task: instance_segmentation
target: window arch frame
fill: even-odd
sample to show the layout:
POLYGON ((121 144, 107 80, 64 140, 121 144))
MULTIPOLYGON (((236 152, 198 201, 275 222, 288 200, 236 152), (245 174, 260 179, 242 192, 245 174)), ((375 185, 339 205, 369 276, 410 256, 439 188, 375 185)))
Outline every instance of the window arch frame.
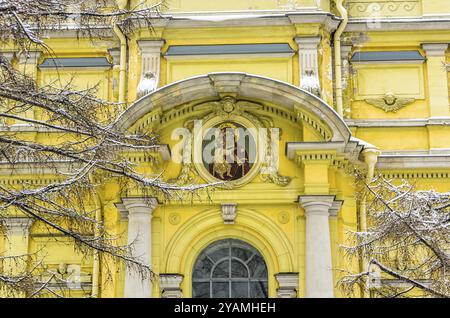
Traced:
POLYGON ((224 239, 212 243, 205 248, 198 256, 194 264, 192 274, 192 298, 201 298, 195 295, 203 296, 208 292, 208 298, 217 298, 217 294, 214 290, 214 285, 219 283, 228 285, 227 297, 232 298, 236 294, 232 286, 237 283, 241 284, 243 283, 247 285, 247 292, 245 297, 238 295, 238 298, 267 298, 269 289, 268 283, 269 281, 267 264, 261 253, 253 246, 241 240, 233 239, 224 239), (196 277, 196 273, 201 269, 197 267, 204 258, 207 258, 211 264, 208 274, 201 277, 196 277), (238 262, 247 272, 247 276, 234 276, 233 268, 232 266, 233 262, 238 262), (214 277, 217 268, 224 263, 228 263, 228 274, 224 277, 214 277), (209 283, 209 291, 201 293, 196 292, 196 283, 204 284, 209 283), (234 249, 243 250, 251 254, 244 259, 233 255, 234 249), (226 249, 228 253, 222 257, 215 259, 209 255, 214 254, 212 253, 226 249), (254 259, 257 263, 254 269, 262 269, 262 272, 252 271, 248 264, 254 259), (255 283, 259 288, 252 290, 255 283), (258 295, 259 297, 251 296, 258 295))

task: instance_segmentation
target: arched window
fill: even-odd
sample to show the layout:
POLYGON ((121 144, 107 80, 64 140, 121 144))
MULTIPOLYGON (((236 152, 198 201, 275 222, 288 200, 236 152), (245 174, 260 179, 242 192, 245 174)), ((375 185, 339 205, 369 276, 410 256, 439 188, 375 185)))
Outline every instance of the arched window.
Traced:
POLYGON ((192 282, 193 298, 264 298, 268 297, 268 277, 266 264, 262 256, 255 248, 244 242, 232 239, 228 239, 213 243, 202 252, 198 258, 194 266, 192 282))

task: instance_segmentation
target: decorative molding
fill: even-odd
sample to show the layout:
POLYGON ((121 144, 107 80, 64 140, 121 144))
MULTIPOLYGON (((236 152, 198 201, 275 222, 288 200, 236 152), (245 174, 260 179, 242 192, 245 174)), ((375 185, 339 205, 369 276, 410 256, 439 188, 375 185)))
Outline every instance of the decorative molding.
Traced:
POLYGON ((183 298, 183 296, 181 288, 181 283, 183 279, 183 275, 177 274, 160 274, 160 286, 161 294, 162 298, 183 298))
POLYGON ((221 206, 221 215, 224 221, 224 224, 234 224, 237 214, 237 204, 235 203, 222 203, 221 206))
POLYGON ((278 283, 277 296, 279 298, 297 298, 297 293, 299 285, 299 274, 297 273, 279 273, 275 275, 275 277, 278 283))
POLYGON ((421 14, 421 0, 386 0, 364 1, 352 0, 354 1, 348 1, 348 10, 349 16, 354 17, 365 17, 374 19, 385 16, 399 16, 397 15, 417 16, 421 14))
POLYGON ((402 108, 406 106, 415 102, 417 100, 414 98, 407 98, 397 97, 395 94, 391 93, 386 93, 384 97, 380 98, 370 99, 365 99, 365 103, 366 102, 371 105, 381 109, 385 111, 386 112, 396 112, 402 108))

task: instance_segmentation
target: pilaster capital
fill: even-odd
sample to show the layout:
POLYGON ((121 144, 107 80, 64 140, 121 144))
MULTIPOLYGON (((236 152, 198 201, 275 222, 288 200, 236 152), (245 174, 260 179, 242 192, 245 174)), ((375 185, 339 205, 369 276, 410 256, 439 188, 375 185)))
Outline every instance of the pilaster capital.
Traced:
POLYGON ((297 273, 279 273, 275 275, 275 277, 278 283, 279 287, 277 290, 277 297, 280 298, 296 298, 297 296, 297 292, 299 285, 299 274, 297 273))
POLYGON ((317 49, 321 41, 321 37, 319 36, 315 36, 311 37, 295 37, 295 40, 299 47, 299 50, 306 49, 317 49))
POLYGON ((335 195, 303 195, 299 197, 299 203, 301 207, 305 210, 305 215, 325 215, 329 216, 332 209, 333 204, 335 201, 335 195))
POLYGON ((181 298, 183 297, 181 288, 180 287, 181 283, 183 279, 183 275, 177 274, 160 274, 160 287, 163 299, 164 298, 181 298))
POLYGON ((130 216, 134 214, 147 214, 151 216, 158 204, 157 199, 155 198, 143 198, 134 197, 130 198, 123 198, 122 201, 123 206, 128 212, 128 216, 130 216))
POLYGON ((446 50, 448 49, 449 43, 425 43, 421 45, 423 46, 422 47, 425 52, 427 56, 445 56, 446 50))
POLYGON ((7 229, 8 235, 27 235, 29 234, 29 230, 34 220, 30 218, 24 217, 9 217, 3 219, 5 225, 7 229))
POLYGON ((161 40, 138 40, 137 43, 143 55, 144 54, 161 53, 161 50, 164 45, 165 41, 161 40))

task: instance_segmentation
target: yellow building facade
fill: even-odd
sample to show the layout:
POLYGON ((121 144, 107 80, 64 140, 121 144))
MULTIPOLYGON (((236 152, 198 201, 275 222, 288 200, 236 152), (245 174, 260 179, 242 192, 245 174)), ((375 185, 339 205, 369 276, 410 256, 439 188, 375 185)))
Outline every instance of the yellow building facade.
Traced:
MULTIPOLYGON (((105 226, 113 233, 121 234, 122 243, 136 241, 136 254, 152 266, 155 277, 144 281, 121 264, 104 264, 76 253, 67 239, 43 232, 41 226, 22 217, 7 219, 7 238, 0 239, 0 249, 8 255, 39 252, 46 245, 45 263, 53 269, 63 264, 77 268, 81 275, 81 287, 73 291, 74 296, 126 297, 345 297, 338 285, 344 269, 358 271, 361 265, 357 260, 349 265, 340 248, 350 232, 361 229, 361 205, 355 192, 354 176, 347 171, 354 166, 365 169, 370 177, 375 168, 391 178, 416 180, 421 188, 449 191, 450 185, 450 140, 449 73, 445 66, 450 60, 450 2, 446 0, 375 1, 359 0, 338 1, 326 0, 230 0, 221 2, 202 0, 172 0, 154 22, 152 33, 146 27, 125 35, 125 43, 113 33, 106 39, 91 41, 68 31, 52 33, 46 41, 56 54, 57 69, 51 57, 41 52, 33 52, 26 58, 6 46, 0 51, 44 86, 58 76, 62 81, 72 79, 81 90, 98 83, 98 95, 103 99, 128 102, 120 123, 121 128, 133 132, 158 132, 161 144, 151 160, 138 153, 126 154, 144 172, 183 185, 227 181, 227 187, 201 192, 184 200, 166 200, 158 195, 145 195, 138 189, 124 188, 115 181, 101 186, 98 203, 105 226), (222 167, 214 162, 205 162, 205 137, 209 128, 232 130, 235 139, 244 134, 244 145, 233 144, 233 151, 242 152, 230 165, 222 167), (159 88, 151 92, 140 90, 146 74, 152 74, 159 88)), ((44 185, 54 179, 53 174, 2 168, 0 182, 10 184, 32 180, 44 185)), ((52 138, 52 134, 7 121, 2 128, 26 133, 37 140, 52 138)), ((121 6, 133 6, 135 1, 119 1, 121 6)), ((368 293, 356 293, 355 297, 365 297, 368 293)))

